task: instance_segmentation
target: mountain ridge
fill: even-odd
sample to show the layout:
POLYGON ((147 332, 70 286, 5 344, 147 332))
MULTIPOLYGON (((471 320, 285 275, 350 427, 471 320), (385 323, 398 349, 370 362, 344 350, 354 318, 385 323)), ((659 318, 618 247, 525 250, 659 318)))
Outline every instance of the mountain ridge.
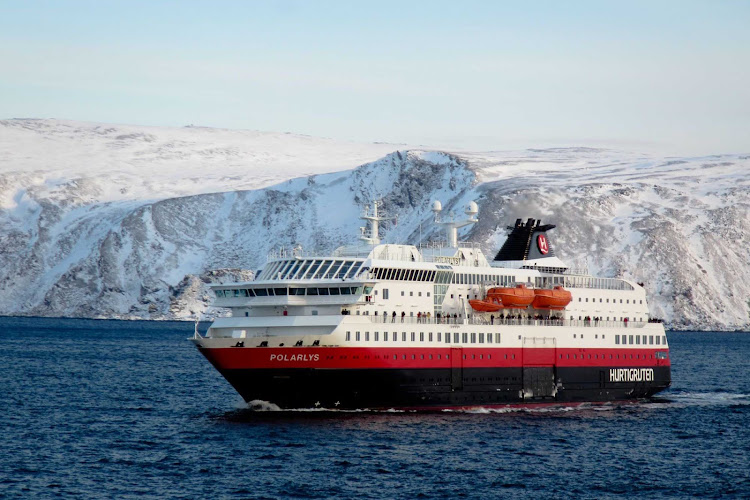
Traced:
MULTIPOLYGON (((88 144, 79 136, 98 124, 63 124, 57 135, 70 150, 56 168, 54 152, 44 148, 47 127, 58 131, 55 121, 45 121, 45 127, 34 127, 20 144, 0 136, 0 231, 0 314, 158 319, 187 319, 207 312, 207 283, 229 279, 248 279, 262 264, 271 249, 298 244, 324 254, 358 235, 360 205, 379 198, 398 224, 387 229, 386 241, 416 243, 439 237, 431 221, 430 202, 440 198, 447 214, 474 199, 480 205, 479 223, 460 236, 477 242, 490 257, 504 240, 506 226, 517 218, 535 217, 559 226, 552 234, 558 254, 570 264, 583 262, 594 274, 623 275, 646 284, 652 315, 664 317, 673 329, 750 330, 750 261, 742 246, 750 240, 749 155, 723 155, 695 158, 669 158, 595 148, 536 149, 517 152, 445 152, 414 149, 387 151, 391 146, 346 144, 336 151, 336 141, 283 142, 284 134, 271 134, 273 145, 254 143, 253 160, 235 159, 227 172, 214 172, 226 162, 225 150, 234 148, 225 137, 222 148, 210 148, 216 134, 200 135, 175 159, 175 145, 149 162, 138 161, 139 147, 122 147, 118 141, 143 141, 138 126, 90 135, 88 144), (269 185, 269 177, 253 178, 254 165, 264 163, 276 180, 269 185), (132 179, 166 164, 153 182, 145 178, 131 185, 132 179), (355 168, 346 171, 347 162, 365 159, 355 168), (93 165, 75 165, 88 155, 93 165), (304 164, 308 152, 314 160, 304 164), (206 182, 198 182, 204 169, 206 182)), ((160 139, 158 130, 147 129, 157 138, 145 144, 174 141, 172 128, 160 139)))

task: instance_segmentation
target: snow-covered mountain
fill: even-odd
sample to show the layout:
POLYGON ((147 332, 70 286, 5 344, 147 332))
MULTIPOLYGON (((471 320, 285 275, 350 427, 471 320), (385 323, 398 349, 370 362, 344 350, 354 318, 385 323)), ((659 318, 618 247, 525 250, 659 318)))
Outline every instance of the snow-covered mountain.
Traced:
POLYGON ((723 155, 699 158, 667 158, 599 149, 575 148, 482 153, 425 151, 386 144, 357 144, 302 136, 186 127, 181 129, 105 125, 51 120, 0 120, 0 314, 20 314, 134 318, 189 318, 207 309, 206 282, 249 278, 275 247, 302 244, 306 250, 326 253, 357 238, 361 205, 374 199, 383 199, 384 209, 399 222, 387 228, 386 241, 416 243, 439 237, 431 220, 430 201, 440 199, 446 210, 460 211, 470 199, 480 204, 480 222, 461 238, 479 242, 491 256, 505 239, 505 226, 520 218, 534 217, 559 226, 550 234, 559 255, 575 267, 587 266, 592 273, 611 276, 619 273, 645 283, 653 315, 664 317, 673 328, 750 329, 750 155, 723 155))

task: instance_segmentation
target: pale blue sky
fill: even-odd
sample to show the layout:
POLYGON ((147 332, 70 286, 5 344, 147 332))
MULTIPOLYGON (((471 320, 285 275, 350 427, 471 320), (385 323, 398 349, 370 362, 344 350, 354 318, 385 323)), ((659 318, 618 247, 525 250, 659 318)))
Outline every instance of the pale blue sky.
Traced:
POLYGON ((383 141, 489 150, 564 145, 608 146, 681 155, 750 152, 750 1, 494 2, 466 1, 298 1, 256 2, 22 1, 0 0, 0 117, 50 117, 103 122, 177 126, 189 124, 298 133, 364 141, 383 141))

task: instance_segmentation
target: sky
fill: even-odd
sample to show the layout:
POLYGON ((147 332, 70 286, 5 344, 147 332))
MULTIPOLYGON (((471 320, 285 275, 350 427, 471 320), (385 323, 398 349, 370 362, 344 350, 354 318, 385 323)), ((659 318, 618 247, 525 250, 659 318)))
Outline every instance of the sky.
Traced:
POLYGON ((367 142, 381 141, 450 149, 503 150, 531 147, 593 146, 677 155, 750 153, 750 0, 687 1, 406 1, 155 1, 32 1, 0 0, 0 118, 34 117, 159 126, 191 125, 295 133, 367 142))

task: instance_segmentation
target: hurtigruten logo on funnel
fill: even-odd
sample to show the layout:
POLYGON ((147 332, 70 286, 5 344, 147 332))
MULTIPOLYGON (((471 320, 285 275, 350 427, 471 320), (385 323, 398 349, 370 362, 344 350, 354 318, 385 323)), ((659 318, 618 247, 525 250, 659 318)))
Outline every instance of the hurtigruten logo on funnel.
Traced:
POLYGON ((537 238, 537 245, 539 250, 541 254, 545 255, 548 254, 549 250, 549 244, 545 234, 539 234, 537 238))

